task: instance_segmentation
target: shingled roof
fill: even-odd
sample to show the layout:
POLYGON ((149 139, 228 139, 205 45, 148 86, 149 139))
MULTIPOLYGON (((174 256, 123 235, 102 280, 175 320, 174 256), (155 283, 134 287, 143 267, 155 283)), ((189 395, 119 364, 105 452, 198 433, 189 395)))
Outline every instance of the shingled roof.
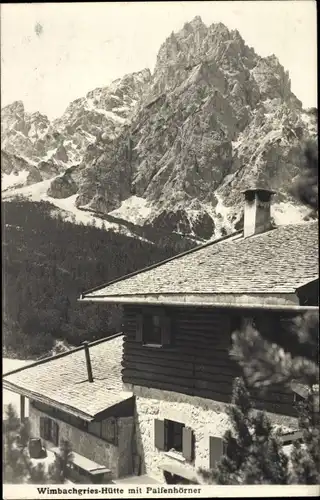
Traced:
POLYGON ((318 279, 318 223, 314 221, 277 227, 264 233, 245 238, 239 233, 221 240, 207 244, 129 276, 87 292, 82 295, 82 300, 91 300, 132 302, 132 299, 142 302, 153 297, 166 297, 169 302, 177 296, 209 297, 220 296, 261 294, 266 295, 294 295, 301 286, 318 279))
POLYGON ((93 381, 89 383, 84 348, 80 347, 68 352, 42 360, 3 375, 3 388, 10 390, 55 407, 89 421, 94 419, 98 414, 130 398, 133 394, 126 392, 122 392, 121 367, 123 340, 123 334, 115 336, 94 342, 89 345, 89 349, 93 375, 93 381))

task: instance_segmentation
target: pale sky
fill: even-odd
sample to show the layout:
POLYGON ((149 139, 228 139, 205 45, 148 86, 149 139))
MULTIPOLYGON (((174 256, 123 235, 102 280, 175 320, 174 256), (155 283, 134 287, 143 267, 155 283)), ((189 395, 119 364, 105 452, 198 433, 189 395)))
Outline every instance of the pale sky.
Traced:
POLYGON ((163 2, 61 3, 1 4, 1 107, 17 100, 23 100, 27 112, 40 111, 51 119, 61 115, 71 101, 98 87, 102 87, 125 74, 148 67, 153 71, 159 48, 172 31, 177 31, 199 14, 206 25, 222 22, 230 29, 238 29, 248 46, 252 46, 259 55, 266 56, 274 53, 290 75, 293 91, 306 107, 317 106, 317 88, 316 5, 314 0, 244 1, 211 1, 190 2, 163 2))

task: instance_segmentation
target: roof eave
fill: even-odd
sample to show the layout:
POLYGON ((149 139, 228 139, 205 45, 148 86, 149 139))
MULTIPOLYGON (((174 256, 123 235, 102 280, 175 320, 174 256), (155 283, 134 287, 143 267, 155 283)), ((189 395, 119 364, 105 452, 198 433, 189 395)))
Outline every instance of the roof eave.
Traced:
POLYGON ((28 398, 53 407, 82 419, 83 420, 90 422, 97 419, 108 412, 112 411, 112 408, 117 407, 126 401, 132 398, 133 394, 127 391, 126 397, 119 401, 111 405, 105 406, 107 407, 92 414, 87 413, 69 405, 59 402, 48 397, 25 388, 23 388, 13 383, 3 379, 3 388, 8 390, 19 394, 28 398))
POLYGON ((309 278, 309 279, 302 282, 298 285, 297 286, 295 290, 296 293, 303 288, 307 286, 317 282, 319 280, 319 276, 315 276, 317 277, 309 278))
POLYGON ((225 308, 264 309, 300 310, 303 311, 312 309, 317 310, 318 306, 300 306, 298 297, 292 290, 286 292, 262 294, 263 293, 253 293, 247 294, 243 293, 205 294, 157 294, 110 296, 98 296, 96 295, 88 296, 78 300, 85 302, 115 303, 122 304, 140 304, 145 305, 178 306, 214 307, 225 308))
POLYGON ((95 419, 95 415, 91 415, 65 404, 56 401, 43 395, 19 386, 7 380, 3 380, 3 388, 8 390, 19 394, 33 400, 49 405, 73 415, 87 421, 91 421, 95 419))

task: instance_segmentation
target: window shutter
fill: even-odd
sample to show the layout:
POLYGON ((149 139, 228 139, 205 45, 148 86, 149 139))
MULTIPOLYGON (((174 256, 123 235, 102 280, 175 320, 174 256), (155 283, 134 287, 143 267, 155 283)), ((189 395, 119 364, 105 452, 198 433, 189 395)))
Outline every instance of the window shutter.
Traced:
POLYGON ((183 427, 182 432, 182 452, 183 456, 186 460, 191 462, 193 460, 194 456, 194 435, 192 429, 191 429, 187 427, 183 427))
POLYGON ((136 319, 136 335, 135 340, 138 342, 142 342, 143 340, 143 315, 141 314, 137 314, 136 319))
POLYGON ((118 420, 115 418, 113 418, 113 424, 114 440, 114 444, 117 445, 118 445, 118 420))
POLYGON ((44 420, 44 439, 46 440, 50 440, 51 434, 51 422, 49 418, 45 417, 44 420))
POLYGON ((167 451, 167 427, 165 421, 157 419, 155 419, 154 433, 155 435, 155 447, 160 450, 165 451, 167 451))
POLYGON ((209 448, 210 458, 210 466, 209 464, 210 469, 216 468, 215 467, 215 465, 220 461, 223 454, 224 445, 224 441, 222 438, 210 436, 210 445, 209 443, 210 449, 209 448))
POLYGON ((46 439, 45 434, 45 419, 44 417, 40 417, 40 436, 42 439, 46 439))
POLYGON ((171 343, 171 318, 167 316, 162 316, 161 319, 161 344, 164 345, 170 345, 171 343))
POLYGON ((52 442, 56 445, 54 446, 59 446, 59 427, 57 423, 53 421, 52 422, 52 442))

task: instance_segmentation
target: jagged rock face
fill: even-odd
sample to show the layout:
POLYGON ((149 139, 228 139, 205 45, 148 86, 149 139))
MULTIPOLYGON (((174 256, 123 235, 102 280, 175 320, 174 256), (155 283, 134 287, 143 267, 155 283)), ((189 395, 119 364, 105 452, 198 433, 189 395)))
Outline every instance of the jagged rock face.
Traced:
POLYGON ((281 202, 290 198, 289 192, 293 181, 299 173, 304 160, 303 147, 303 140, 315 135, 317 119, 315 114, 311 112, 303 112, 291 108, 285 103, 280 103, 267 100, 255 113, 252 121, 243 133, 239 134, 238 140, 234 144, 234 151, 233 172, 220 187, 218 191, 223 198, 226 206, 233 207, 234 213, 239 206, 241 212, 241 196, 240 192, 254 182, 263 185, 267 185, 276 191, 275 202, 281 202))
POLYGON ((19 187, 31 184, 42 181, 42 177, 38 169, 32 164, 25 159, 11 153, 8 153, 4 151, 1 151, 1 174, 2 190, 4 191, 12 186, 19 187))
POLYGON ((62 117, 54 121, 52 125, 54 129, 58 131, 65 138, 64 145, 69 151, 69 155, 73 159, 73 163, 77 163, 81 161, 84 153, 89 145, 93 145, 97 140, 106 141, 114 140, 119 134, 122 128, 130 117, 146 86, 149 82, 151 75, 149 70, 144 70, 140 72, 126 75, 122 78, 115 81, 108 87, 96 89, 90 92, 84 97, 73 101, 68 107, 62 117))
POLYGON ((84 180, 79 192, 78 206, 85 205, 107 212, 119 206, 122 200, 132 195, 148 199, 154 207, 148 221, 178 231, 183 231, 206 236, 211 229, 226 228, 236 216, 241 217, 242 203, 240 190, 255 182, 267 181, 280 192, 276 201, 285 201, 293 178, 298 174, 302 156, 303 141, 316 133, 316 119, 302 109, 301 102, 292 94, 289 76, 275 56, 261 58, 245 44, 238 31, 229 31, 222 23, 206 27, 199 17, 190 22, 179 33, 171 35, 160 48, 154 73, 148 89, 132 118, 130 128, 124 127, 117 139, 107 146, 97 159, 85 158, 84 180), (214 210, 218 199, 222 199, 223 205, 230 208, 230 219, 215 224, 211 219, 222 215, 214 210), (189 206, 200 201, 191 219, 189 206))
POLYGON ((77 193, 78 185, 73 179, 69 172, 67 170, 61 177, 57 177, 52 181, 47 193, 50 197, 57 198, 67 198, 77 193))
POLYGON ((289 75, 274 55, 262 58, 247 46, 237 30, 229 31, 221 22, 207 27, 198 16, 177 33, 172 33, 160 48, 153 76, 148 70, 123 77, 108 87, 95 90, 71 103, 62 117, 48 125, 42 115, 27 118, 21 102, 5 108, 5 144, 18 144, 23 151, 29 151, 29 141, 33 144, 33 157, 37 155, 42 178, 59 175, 52 183, 49 193, 54 197, 67 197, 77 193, 76 206, 107 214, 115 210, 121 211, 121 203, 129 199, 147 201, 148 207, 144 217, 144 224, 204 238, 223 235, 241 224, 243 199, 240 192, 249 185, 266 183, 277 191, 275 204, 295 203, 290 197, 289 192, 293 179, 299 173, 305 140, 317 137, 317 112, 303 110, 301 103, 292 92, 289 75), (33 131, 40 129, 40 122, 46 125, 45 132, 38 132, 39 140, 32 142, 29 125, 33 119, 33 131), (72 173, 67 169, 74 164, 72 173), (11 136, 11 128, 17 131, 11 136))
POLYGON ((17 101, 2 109, 1 114, 1 148, 10 153, 17 154, 33 160, 38 158, 38 155, 41 155, 41 145, 50 125, 48 118, 38 112, 34 113, 26 113, 22 101, 17 101))
POLYGON ((26 113, 22 101, 17 101, 2 109, 1 133, 1 147, 5 152, 10 153, 30 161, 37 166, 40 173, 40 180, 50 179, 73 165, 79 164, 88 148, 90 158, 90 146, 94 146, 97 141, 106 144, 117 137, 133 111, 151 77, 149 69, 137 73, 133 73, 115 81, 108 87, 93 90, 84 97, 73 101, 62 116, 50 123, 47 117, 38 113, 26 113))

